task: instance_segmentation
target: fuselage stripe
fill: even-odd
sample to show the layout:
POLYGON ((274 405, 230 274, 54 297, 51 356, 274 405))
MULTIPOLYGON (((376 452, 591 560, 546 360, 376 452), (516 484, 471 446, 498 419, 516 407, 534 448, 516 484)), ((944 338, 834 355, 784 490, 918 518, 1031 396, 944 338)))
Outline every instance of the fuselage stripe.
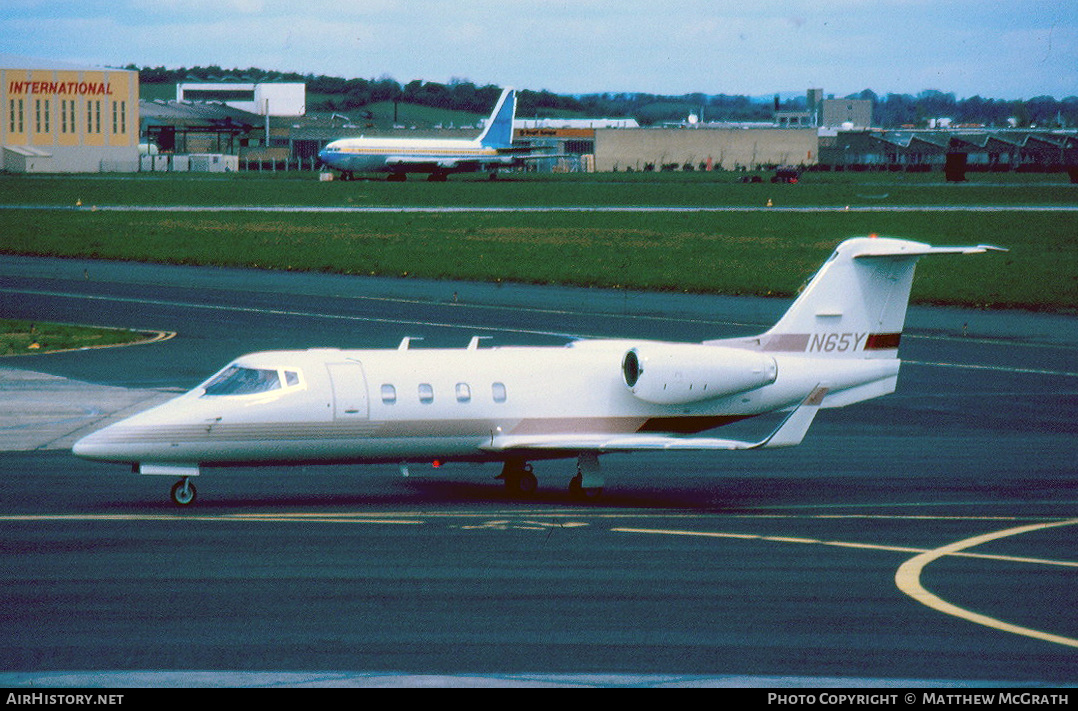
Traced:
POLYGON ((898 332, 894 333, 818 332, 819 333, 772 334, 763 338, 761 342, 761 349, 765 352, 783 352, 790 353, 813 352, 843 352, 894 350, 898 348, 902 334, 898 332))
POLYGON ((869 334, 864 347, 865 350, 881 350, 898 349, 902 333, 897 333, 869 334))

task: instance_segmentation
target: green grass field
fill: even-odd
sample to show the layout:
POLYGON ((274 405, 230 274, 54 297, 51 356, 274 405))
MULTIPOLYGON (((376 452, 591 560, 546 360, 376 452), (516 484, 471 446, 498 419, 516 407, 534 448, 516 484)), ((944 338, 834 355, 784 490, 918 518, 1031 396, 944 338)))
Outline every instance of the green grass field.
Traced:
POLYGON ((444 184, 414 178, 403 185, 372 181, 320 183, 312 173, 226 176, 37 177, 0 176, 0 205, 83 206, 80 210, 0 209, 0 252, 11 253, 435 278, 570 284, 732 294, 791 296, 841 239, 873 233, 941 244, 995 244, 1011 250, 1006 254, 925 260, 919 267, 913 298, 919 302, 1061 311, 1078 309, 1078 213, 1061 211, 939 212, 844 212, 841 208, 950 205, 1075 206, 1078 190, 1061 176, 973 175, 967 184, 944 184, 939 175, 809 173, 799 185, 742 184, 735 173, 533 176, 493 182, 459 175, 444 184), (770 200, 773 207, 818 205, 837 208, 827 212, 797 213, 763 210, 747 212, 521 212, 383 213, 115 212, 89 209, 105 205, 559 207, 589 206, 680 207, 738 206, 760 208, 770 200))
POLYGON ((9 320, 0 319, 0 356, 37 354, 84 348, 91 348, 120 345, 147 340, 148 334, 122 329, 94 328, 72 325, 9 320))
POLYGON ((619 206, 666 207, 764 206, 769 199, 778 207, 810 206, 979 205, 1050 205, 1073 206, 1078 204, 1078 185, 1069 184, 1064 174, 971 174, 967 183, 944 184, 942 173, 806 173, 798 185, 774 185, 767 181, 771 173, 758 173, 766 182, 741 184, 740 179, 753 173, 705 172, 565 174, 503 174, 503 180, 489 181, 485 173, 453 175, 447 182, 431 184, 414 174, 406 183, 389 183, 382 178, 352 182, 318 182, 316 174, 307 171, 253 172, 226 175, 145 173, 128 176, 28 176, 0 175, 0 204, 63 205, 201 205, 312 206, 335 207, 366 206, 619 206))

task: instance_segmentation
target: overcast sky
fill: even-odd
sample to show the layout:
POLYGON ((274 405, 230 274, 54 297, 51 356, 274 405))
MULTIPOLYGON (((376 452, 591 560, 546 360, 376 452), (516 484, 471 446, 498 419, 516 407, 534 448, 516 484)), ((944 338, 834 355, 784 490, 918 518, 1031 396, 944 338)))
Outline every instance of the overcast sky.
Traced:
POLYGON ((349 77, 448 82, 453 79, 562 93, 625 92, 769 95, 818 88, 841 97, 868 88, 878 93, 917 93, 926 89, 1003 99, 1078 96, 1078 0, 547 0, 303 0, 1 0, 0 5, 0 53, 98 66, 195 66, 250 67, 349 77))

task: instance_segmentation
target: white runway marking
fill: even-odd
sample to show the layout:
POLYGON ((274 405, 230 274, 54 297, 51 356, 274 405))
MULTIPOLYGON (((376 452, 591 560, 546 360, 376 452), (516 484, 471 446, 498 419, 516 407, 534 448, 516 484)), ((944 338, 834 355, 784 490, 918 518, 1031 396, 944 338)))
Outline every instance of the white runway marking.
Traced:
POLYGON ((491 213, 742 213, 769 212, 798 213, 873 213, 896 212, 960 213, 965 212, 991 213, 998 212, 1078 212, 1078 206, 1066 205, 967 205, 821 206, 564 206, 490 206, 486 207, 426 206, 260 206, 242 205, 220 206, 176 205, 129 205, 74 206, 52 205, 0 205, 0 209, 67 211, 81 211, 193 213, 398 213, 402 214, 491 213))
POLYGON ((518 329, 477 325, 463 326, 455 323, 365 316, 357 316, 317 312, 207 304, 144 298, 91 295, 77 295, 58 292, 13 289, 6 292, 61 298, 79 299, 125 303, 148 304, 158 306, 177 307, 215 311, 247 313, 281 316, 291 316, 307 318, 321 318, 345 321, 398 324, 416 326, 453 328, 474 331, 506 332, 523 334, 562 337, 569 339, 581 338, 581 335, 539 330, 518 329))
MULTIPOLYGON (((156 299, 95 295, 78 295, 59 292, 22 289, 11 289, 3 291, 20 294, 124 303, 134 303, 208 310, 328 319, 361 322, 398 324, 416 326, 452 328, 464 330, 548 336, 570 339, 595 339, 604 337, 597 335, 477 325, 463 326, 457 323, 364 316, 359 316, 303 311, 208 304, 156 299)), ((987 365, 943 363, 903 360, 903 364, 926 366, 989 370, 1002 372, 1071 377, 1078 377, 1078 373, 987 365)), ((923 339, 934 339, 949 340, 948 336, 916 336, 923 339)), ((489 308, 482 305, 476 305, 479 309, 489 308)), ((167 334, 170 338, 176 334, 167 334)))
POLYGON ((903 365, 911 365, 952 368, 987 370, 1020 374, 1024 374, 1047 375, 1061 377, 1078 377, 1078 373, 1072 372, 1039 369, 998 366, 920 361, 908 360, 902 359, 903 365))

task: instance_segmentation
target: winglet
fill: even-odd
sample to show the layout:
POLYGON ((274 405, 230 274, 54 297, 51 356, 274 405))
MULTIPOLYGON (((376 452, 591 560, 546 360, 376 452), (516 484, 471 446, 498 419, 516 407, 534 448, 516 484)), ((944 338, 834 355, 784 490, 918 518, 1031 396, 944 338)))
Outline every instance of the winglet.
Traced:
POLYGON ((765 439, 749 448, 771 448, 797 446, 802 441, 813 421, 828 391, 827 387, 817 386, 802 402, 799 406, 792 411, 772 434, 765 439))

